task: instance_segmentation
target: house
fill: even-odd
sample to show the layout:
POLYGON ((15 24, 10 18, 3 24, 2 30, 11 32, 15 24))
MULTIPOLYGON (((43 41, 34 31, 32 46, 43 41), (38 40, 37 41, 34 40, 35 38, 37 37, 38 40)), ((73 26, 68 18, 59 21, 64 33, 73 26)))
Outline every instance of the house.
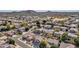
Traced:
POLYGON ((75 48, 75 45, 67 43, 61 42, 60 44, 60 48, 75 48))
POLYGON ((19 28, 14 31, 16 31, 16 35, 18 33, 22 33, 25 32, 25 28, 23 27, 21 28, 19 28))
POLYGON ((68 31, 68 28, 66 27, 60 27, 60 30, 64 32, 68 31))
POLYGON ((60 29, 60 26, 54 26, 53 29, 60 29))
POLYGON ((18 29, 21 30, 23 33, 25 31, 25 27, 22 27, 18 29))
POLYGON ((71 28, 77 28, 78 27, 77 24, 72 24, 68 26, 71 28))
POLYGON ((58 31, 60 32, 54 32, 53 35, 57 37, 58 37, 64 33, 63 31, 58 31))
POLYGON ((78 31, 78 29, 76 28, 70 28, 68 32, 73 33, 77 33, 78 31))
POLYGON ((3 37, 0 37, 0 40, 5 40, 9 37, 5 36, 1 36, 3 37))
POLYGON ((4 22, 0 21, 0 25, 4 24, 2 23, 4 22))
POLYGON ((16 23, 14 23, 14 24, 16 28, 16 29, 20 28, 20 24, 16 23))
POLYGON ((79 19, 77 19, 71 23, 75 24, 78 24, 79 23, 79 19))
POLYGON ((38 40, 33 40, 32 42, 32 46, 35 48, 39 48, 40 41, 38 40))
POLYGON ((66 21, 65 24, 68 25, 71 23, 68 21, 66 21))
POLYGON ((47 40, 50 45, 54 44, 57 45, 59 44, 59 40, 53 39, 49 39, 47 40))
POLYGON ((52 33, 51 34, 55 31, 52 29, 48 29, 50 30, 44 29, 44 32, 48 33, 52 33))
POLYGON ((42 29, 35 29, 37 30, 33 30, 33 32, 34 34, 39 35, 44 32, 43 31, 42 29))
POLYGON ((35 35, 32 33, 26 33, 22 36, 22 40, 28 41, 29 42, 35 39, 35 35))
POLYGON ((0 45, 0 48, 15 48, 15 46, 10 44, 4 43, 0 45))
POLYGON ((4 33, 6 36, 12 36, 17 33, 13 30, 10 31, 8 31, 4 33))
POLYGON ((72 38, 76 38, 78 36, 72 33, 68 33, 68 36, 72 38))
POLYGON ((51 25, 44 25, 44 28, 47 29, 51 29, 51 25))

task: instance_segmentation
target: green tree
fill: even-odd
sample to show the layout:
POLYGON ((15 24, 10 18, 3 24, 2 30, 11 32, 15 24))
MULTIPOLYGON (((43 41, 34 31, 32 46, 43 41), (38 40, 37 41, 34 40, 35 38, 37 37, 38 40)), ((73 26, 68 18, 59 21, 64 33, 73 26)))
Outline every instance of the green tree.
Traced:
POLYGON ((79 35, 78 37, 74 39, 75 44, 78 48, 79 46, 79 35))
POLYGON ((64 41, 67 40, 68 40, 68 33, 64 32, 66 33, 63 33, 60 37, 60 41, 66 42, 64 41))
POLYGON ((36 24, 38 28, 42 27, 40 26, 40 22, 38 21, 36 21, 36 24))
POLYGON ((43 24, 46 24, 46 20, 43 20, 43 24))
POLYGON ((8 21, 9 24, 12 25, 12 21, 8 21))
POLYGON ((29 29, 29 27, 25 27, 25 31, 28 31, 29 29))
POLYGON ((78 27, 79 29, 79 25, 78 23, 78 27))

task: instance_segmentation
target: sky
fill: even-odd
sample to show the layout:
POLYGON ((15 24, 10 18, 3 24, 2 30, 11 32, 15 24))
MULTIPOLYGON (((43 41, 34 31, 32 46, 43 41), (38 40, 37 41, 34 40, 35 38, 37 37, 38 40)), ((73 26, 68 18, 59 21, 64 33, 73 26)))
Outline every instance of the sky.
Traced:
POLYGON ((79 10, 79 7, 78 9, 79 5, 79 0, 0 0, 0 10, 79 10))

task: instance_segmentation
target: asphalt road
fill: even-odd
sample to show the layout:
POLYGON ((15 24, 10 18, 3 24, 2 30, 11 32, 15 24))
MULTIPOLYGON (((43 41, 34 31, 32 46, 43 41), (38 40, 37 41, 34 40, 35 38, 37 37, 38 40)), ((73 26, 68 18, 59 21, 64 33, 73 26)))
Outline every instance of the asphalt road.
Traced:
POLYGON ((28 44, 24 44, 26 43, 22 42, 17 36, 15 40, 16 44, 17 44, 23 48, 31 48, 33 47, 28 44))

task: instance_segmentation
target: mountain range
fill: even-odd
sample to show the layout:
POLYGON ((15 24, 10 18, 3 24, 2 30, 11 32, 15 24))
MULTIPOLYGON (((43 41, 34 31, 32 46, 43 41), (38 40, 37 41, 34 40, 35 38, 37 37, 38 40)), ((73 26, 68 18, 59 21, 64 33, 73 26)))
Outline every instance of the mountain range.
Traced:
POLYGON ((27 16, 38 16, 42 17, 47 16, 60 15, 66 15, 64 16, 71 15, 79 15, 79 10, 68 10, 70 11, 66 10, 60 10, 56 11, 58 10, 53 11, 45 10, 46 11, 42 10, 30 10, 18 11, 15 10, 15 11, 10 10, 12 11, 6 10, 8 11, 4 10, 1 10, 0 13, 0 17, 2 15, 13 16, 17 15, 22 16, 22 15, 27 16), (4 13, 4 11, 5 11, 5 12, 4 13))

